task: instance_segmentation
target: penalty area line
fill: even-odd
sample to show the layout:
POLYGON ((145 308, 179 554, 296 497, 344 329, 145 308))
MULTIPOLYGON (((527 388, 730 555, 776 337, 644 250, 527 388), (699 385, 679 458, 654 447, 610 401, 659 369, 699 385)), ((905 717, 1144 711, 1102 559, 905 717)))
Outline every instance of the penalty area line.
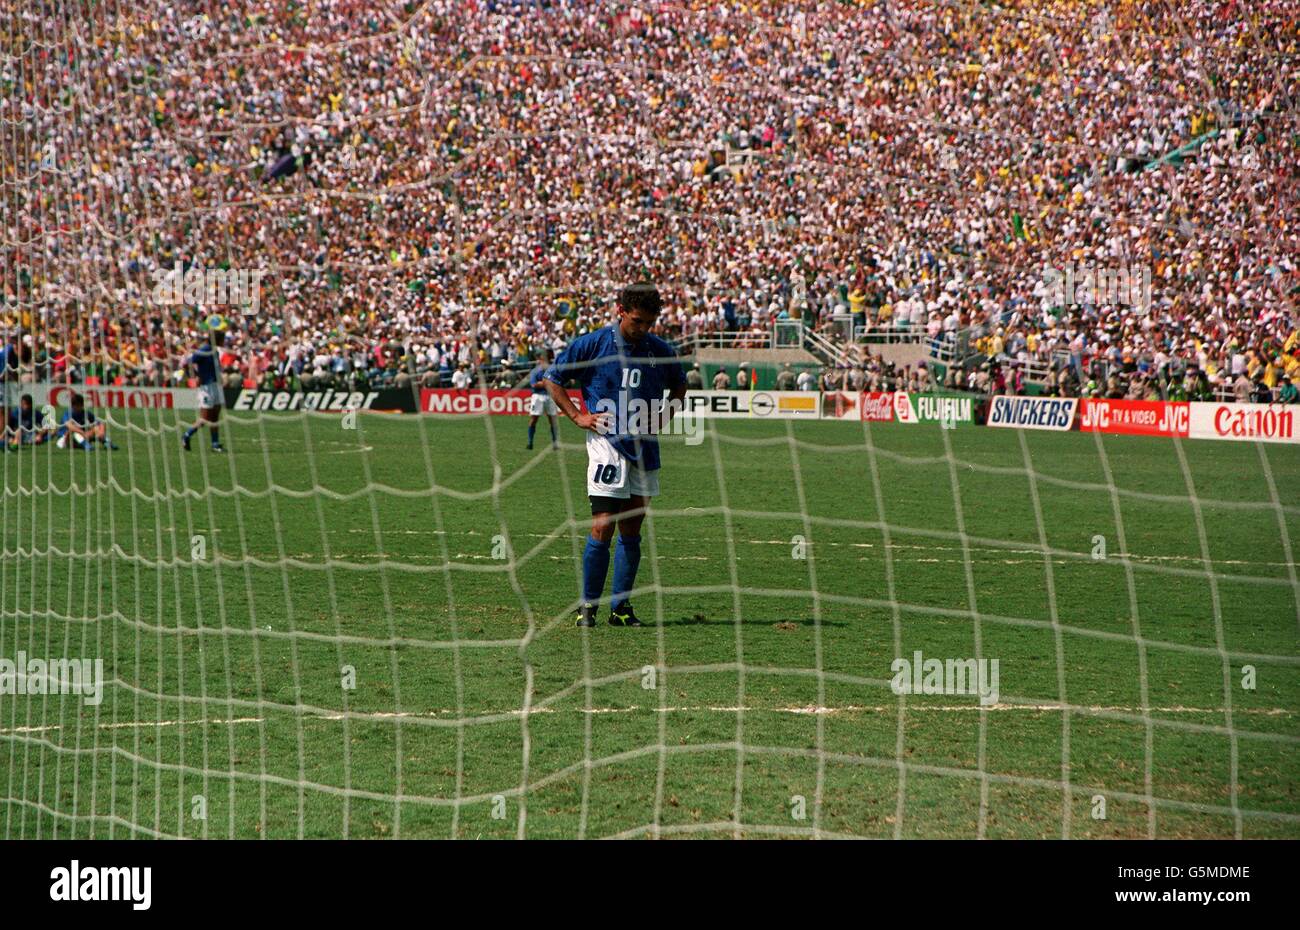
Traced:
MULTIPOLYGON (((645 712, 660 713, 747 713, 766 712, 805 716, 863 713, 893 713, 899 708, 895 702, 886 704, 825 706, 811 705, 778 707, 711 705, 596 707, 557 708, 550 706, 533 707, 526 712, 530 715, 564 713, 599 715, 645 712)), ((940 705, 909 702, 908 712, 934 713, 1005 712, 1059 712, 1068 708, 1059 704, 1014 704, 1000 703, 983 706, 977 703, 940 705)), ((153 721, 133 721, 97 724, 99 730, 141 729, 182 726, 257 724, 270 722, 266 716, 153 721)), ((305 714, 303 720, 340 721, 346 717, 356 720, 372 720, 446 717, 455 715, 454 709, 415 712, 356 712, 349 714, 305 714)), ((1224 708, 1206 708, 1175 705, 1146 708, 1150 714, 1222 714, 1224 708)), ((1072 706, 1067 709, 1075 713, 1142 713, 1141 706, 1099 705, 1086 707, 1072 706)), ((0 735, 20 735, 53 732, 71 728, 64 725, 0 728, 0 735)), ((1298 711, 1277 707, 1234 709, 1234 713, 1264 716, 1293 716, 1298 711)), ((464 718, 522 716, 523 709, 514 708, 471 715, 464 718)))

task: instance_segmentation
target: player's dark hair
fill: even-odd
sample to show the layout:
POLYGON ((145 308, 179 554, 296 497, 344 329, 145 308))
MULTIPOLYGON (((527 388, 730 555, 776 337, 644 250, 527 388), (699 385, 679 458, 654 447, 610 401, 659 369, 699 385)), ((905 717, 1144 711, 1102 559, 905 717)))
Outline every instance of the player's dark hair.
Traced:
POLYGON ((34 401, 33 396, 29 393, 23 393, 20 398, 20 404, 24 402, 34 406, 34 401))
POLYGON ((211 340, 213 345, 218 348, 222 347, 224 345, 225 331, 220 329, 213 329, 211 332, 211 340))
POLYGON ((84 406, 84 396, 78 393, 74 392, 70 394, 69 403, 70 407, 76 408, 84 406))
POLYGON ((656 287, 648 282, 640 282, 624 287, 619 296, 619 306, 622 311, 634 312, 640 310, 644 310, 657 316, 662 308, 662 299, 656 287))

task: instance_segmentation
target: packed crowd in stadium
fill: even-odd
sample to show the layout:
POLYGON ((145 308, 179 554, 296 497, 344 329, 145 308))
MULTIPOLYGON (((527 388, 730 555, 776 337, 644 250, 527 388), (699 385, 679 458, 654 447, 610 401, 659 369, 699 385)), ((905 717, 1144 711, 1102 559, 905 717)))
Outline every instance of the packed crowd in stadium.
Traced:
MULTIPOLYGON (((11 29, 0 65, 0 111, 6 131, 0 320, 23 378, 173 383, 213 312, 232 320, 226 358, 236 380, 405 382, 512 381, 508 370, 606 321, 618 283, 651 278, 669 299, 660 330, 671 339, 730 332, 737 345, 760 344, 775 319, 796 319, 839 340, 845 314, 865 338, 918 338, 978 361, 947 371, 947 388, 1020 391, 1029 371, 1044 372, 1047 391, 1121 397, 1280 396, 1300 370, 1295 304, 1300 295, 1300 128, 1296 124, 1300 10, 1292 0, 1191 0, 1176 4, 1052 1, 793 4, 409 2, 252 3, 242 13, 211 2, 99 4, 74 23, 61 3, 0 0, 11 29), (265 270, 256 307, 155 298, 158 280, 174 267, 265 270), (1063 299, 1045 287, 1045 269, 1065 267, 1148 270, 1151 300, 1063 299)), ((868 355, 861 367, 826 375, 841 383, 905 387, 921 372, 894 372, 868 355)))

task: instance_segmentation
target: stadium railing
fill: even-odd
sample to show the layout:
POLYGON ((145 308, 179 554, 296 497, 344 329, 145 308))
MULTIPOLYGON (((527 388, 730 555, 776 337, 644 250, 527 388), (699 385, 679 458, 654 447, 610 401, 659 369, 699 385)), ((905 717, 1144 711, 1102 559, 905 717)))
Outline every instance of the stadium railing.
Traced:
POLYGON ((860 326, 855 329, 855 342, 872 345, 917 344, 928 340, 923 329, 914 327, 903 329, 889 327, 869 328, 860 326))
POLYGON ((755 332, 751 330, 742 331, 720 331, 705 333, 688 333, 676 341, 681 354, 693 354, 699 348, 724 348, 728 349, 749 348, 772 348, 772 335, 770 331, 755 332))
POLYGON ((846 348, 814 330, 805 328, 804 335, 804 347, 829 364, 849 366, 855 363, 856 359, 852 357, 846 348))

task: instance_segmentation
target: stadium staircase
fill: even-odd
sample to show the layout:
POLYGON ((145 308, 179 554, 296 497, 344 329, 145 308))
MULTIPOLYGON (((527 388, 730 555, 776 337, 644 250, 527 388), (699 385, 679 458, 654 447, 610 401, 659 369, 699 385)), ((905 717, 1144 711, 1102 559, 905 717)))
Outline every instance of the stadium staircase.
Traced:
POLYGON ((1174 149, 1162 156, 1149 162, 1143 166, 1143 170, 1153 170, 1168 164, 1176 166, 1181 166, 1185 160, 1195 155, 1200 147, 1208 141, 1217 138, 1220 134, 1219 129, 1214 129, 1174 149))

